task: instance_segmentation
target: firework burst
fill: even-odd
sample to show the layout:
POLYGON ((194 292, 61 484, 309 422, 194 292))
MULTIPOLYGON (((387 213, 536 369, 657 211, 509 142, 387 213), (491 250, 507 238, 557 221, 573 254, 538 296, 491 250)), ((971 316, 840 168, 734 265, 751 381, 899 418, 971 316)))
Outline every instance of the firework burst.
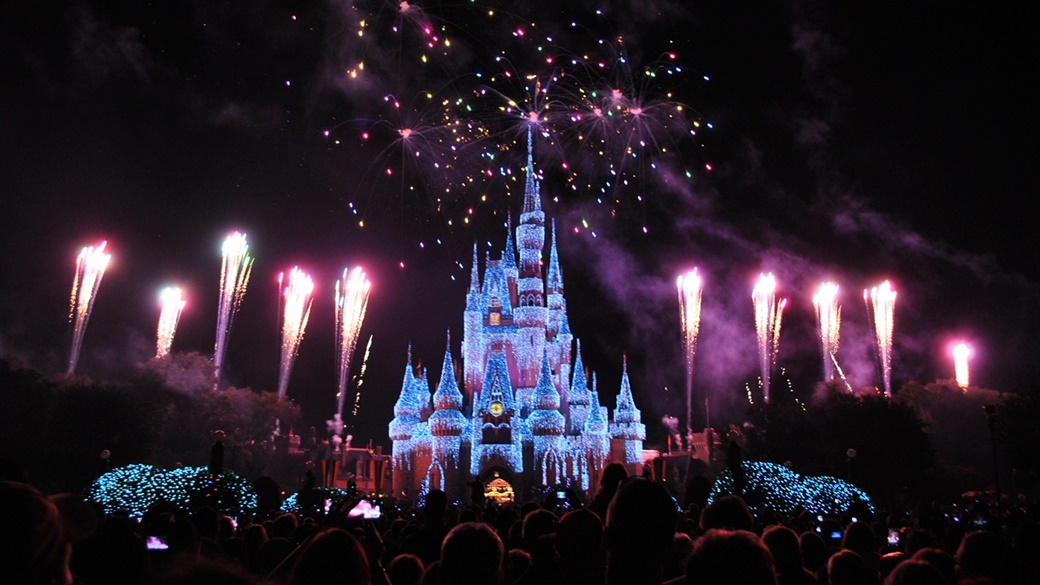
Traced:
POLYGON ((157 341, 156 358, 163 358, 169 354, 178 323, 186 302, 182 297, 182 289, 175 287, 166 287, 161 294, 160 300, 161 308, 157 331, 157 341))
POLYGON ((84 334, 102 278, 112 255, 105 252, 106 240, 95 246, 87 246, 82 249, 77 259, 76 266, 76 272, 71 293, 69 319, 73 329, 73 335, 67 372, 71 374, 75 371, 79 357, 84 334))
POLYGON ((298 267, 294 267, 289 273, 288 282, 283 292, 284 306, 282 317, 281 340, 281 353, 278 386, 278 396, 285 396, 292 370, 308 321, 313 300, 314 285, 310 276, 302 271, 298 267))
POLYGON ((778 351, 782 314, 783 310, 786 305, 786 299, 776 299, 775 294, 777 286, 774 274, 761 274, 752 292, 752 298, 754 306, 760 365, 761 386, 763 393, 763 399, 767 404, 770 399, 770 375, 778 351))
POLYGON ((891 371, 892 367, 892 345, 894 325, 894 306, 896 299, 896 293, 893 289, 890 282, 886 280, 880 285, 864 291, 864 299, 867 304, 869 320, 875 335, 884 390, 886 395, 892 397, 891 371))
POLYGON ((240 306, 245 293, 254 260, 248 255, 248 246, 245 233, 233 232, 225 241, 222 247, 222 260, 215 348, 214 356, 215 376, 219 383, 220 372, 226 351, 226 346, 233 324, 234 318, 240 306))
POLYGON ((337 409, 333 423, 341 432, 343 423, 343 412, 351 360, 357 345, 358 337, 366 311, 369 298, 371 285, 362 269, 358 267, 353 270, 344 270, 342 278, 335 283, 335 314, 338 373, 337 396, 337 409))
POLYGON ((953 346, 952 353, 955 369, 955 378, 956 382, 962 389, 966 390, 969 385, 969 372, 968 363, 972 353, 970 346, 966 343, 961 342, 953 346))
POLYGON ((693 404, 692 393, 694 361, 700 323, 702 291, 702 280, 695 267, 692 271, 678 277, 677 282, 677 287, 680 310, 680 317, 685 364, 686 402, 687 411, 686 424, 686 436, 692 436, 693 428, 693 404))
POLYGON ((841 307, 837 300, 839 289, 837 284, 830 282, 825 282, 820 285, 817 293, 813 294, 812 300, 816 313, 819 336, 821 343, 823 370, 823 382, 829 382, 834 378, 836 361, 836 356, 839 346, 840 319, 841 307))

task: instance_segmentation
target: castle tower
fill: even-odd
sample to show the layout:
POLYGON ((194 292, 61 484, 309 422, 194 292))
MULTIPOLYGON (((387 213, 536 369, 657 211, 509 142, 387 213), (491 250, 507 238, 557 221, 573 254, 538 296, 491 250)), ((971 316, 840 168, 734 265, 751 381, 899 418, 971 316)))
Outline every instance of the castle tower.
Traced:
POLYGON ((532 397, 533 410, 528 418, 529 427, 532 435, 534 468, 542 471, 541 484, 546 485, 562 483, 565 476, 566 456, 563 440, 565 429, 565 420, 560 411, 560 396, 552 379, 548 355, 543 354, 539 380, 532 397))
POLYGON ((610 444, 609 427, 606 407, 601 406, 597 389, 596 374, 593 372, 592 387, 589 398, 588 417, 585 422, 583 440, 585 454, 580 464, 584 465, 585 471, 582 475, 583 489, 590 489, 594 486, 598 486, 605 462, 610 454, 610 444))
POLYGON ((414 483, 415 470, 412 459, 412 439, 417 427, 421 424, 420 417, 420 411, 421 407, 413 391, 415 380, 411 360, 411 347, 409 346, 407 363, 399 397, 394 407, 394 418, 389 425, 389 435, 392 442, 393 494, 400 494, 409 490, 414 483))
POLYGON ((509 292, 510 305, 514 307, 518 306, 518 284, 519 272, 516 257, 516 252, 514 241, 511 216, 511 211, 507 215, 507 231, 505 248, 502 254, 501 263, 506 279, 507 285, 509 292))
POLYGON ((547 339, 551 345, 550 362, 556 373, 555 381, 563 396, 565 409, 569 402, 566 398, 571 370, 571 345, 573 337, 570 331, 567 315, 562 271, 557 250, 557 238, 554 220, 551 233, 550 260, 547 275, 547 339))
POLYGON ((543 355, 546 339, 547 311, 545 305, 545 288, 542 272, 542 252, 545 242, 545 217, 541 207, 539 183, 534 171, 531 136, 529 131, 528 140, 528 158, 524 202, 519 224, 516 229, 520 260, 518 274, 518 305, 514 315, 518 329, 517 344, 514 349, 519 373, 517 388, 530 388, 536 386, 539 370, 539 361, 543 355))
POLYGON ((569 414, 567 435, 579 435, 583 433, 590 414, 591 394, 589 389, 581 355, 580 339, 577 343, 574 374, 568 395, 569 414))
POLYGON ((642 461, 642 443, 645 439, 645 425, 641 423, 641 413, 635 406, 627 370, 627 356, 623 362, 623 372, 620 392, 617 398, 617 406, 614 412, 614 422, 611 426, 611 449, 613 457, 629 466, 629 474, 639 474, 642 461))
POLYGON ((466 420, 461 411, 463 403, 463 396, 457 385, 451 353, 449 331, 440 382, 433 396, 434 411, 429 418, 430 431, 432 438, 432 463, 440 466, 438 471, 444 474, 443 488, 449 499, 461 499, 464 493, 461 477, 460 469, 462 445, 462 437, 466 429, 466 420))
POLYGON ((477 250, 477 244, 474 243, 470 285, 466 298, 466 304, 464 312, 464 322, 462 348, 464 367, 464 387, 468 404, 473 404, 474 393, 479 391, 483 377, 483 368, 486 357, 487 346, 483 338, 483 317, 482 313, 483 299, 480 291, 482 287, 479 274, 477 250))

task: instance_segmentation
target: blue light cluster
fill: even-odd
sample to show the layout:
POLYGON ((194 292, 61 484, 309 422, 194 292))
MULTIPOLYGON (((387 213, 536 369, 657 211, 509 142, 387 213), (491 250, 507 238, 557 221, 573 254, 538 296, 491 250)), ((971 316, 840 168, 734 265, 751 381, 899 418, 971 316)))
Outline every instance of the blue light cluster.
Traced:
POLYGON ((168 502, 186 511, 190 511, 202 506, 209 506, 226 513, 237 514, 254 511, 257 507, 257 494, 246 479, 228 470, 213 476, 206 467, 186 467, 170 470, 142 464, 133 464, 118 468, 99 477, 89 488, 88 498, 102 507, 107 514, 125 509, 132 517, 140 517, 150 507, 161 502, 168 502))
MULTIPOLYGON (((313 489, 315 502, 327 512, 330 507, 350 496, 348 492, 340 488, 330 487, 317 487, 313 489)), ((295 492, 286 498, 283 502, 280 508, 282 512, 301 514, 305 511, 302 506, 300 500, 300 496, 301 492, 295 492)))
MULTIPOLYGON (((769 510, 789 515, 797 506, 813 514, 838 514, 848 511, 853 504, 865 504, 873 511, 874 507, 866 493, 849 482, 829 476, 802 476, 779 464, 763 462, 743 462, 743 469, 746 479, 743 498, 754 511, 769 510)), ((736 493, 733 472, 727 468, 719 474, 709 496, 709 503, 724 495, 736 493)))

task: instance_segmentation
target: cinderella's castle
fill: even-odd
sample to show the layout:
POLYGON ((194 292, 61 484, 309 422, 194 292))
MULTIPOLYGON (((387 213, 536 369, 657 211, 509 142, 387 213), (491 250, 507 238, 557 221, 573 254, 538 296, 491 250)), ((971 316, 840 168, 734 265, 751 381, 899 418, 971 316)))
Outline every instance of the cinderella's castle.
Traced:
POLYGON ((413 497, 430 489, 443 489, 451 499, 466 499, 472 479, 479 476, 491 497, 507 500, 537 486, 568 484, 584 490, 594 489, 607 461, 622 462, 634 473, 641 464, 645 428, 634 402, 626 367, 623 372, 612 423, 606 407, 600 404, 595 374, 589 383, 580 355, 580 342, 573 351, 554 225, 547 274, 542 274, 546 227, 529 143, 523 208, 514 238, 511 220, 500 260, 486 259, 482 280, 475 245, 470 286, 466 298, 462 346, 462 388, 457 377, 449 338, 440 380, 431 398, 431 383, 424 369, 417 373, 409 360, 389 431, 393 443, 392 460, 393 494, 413 497))

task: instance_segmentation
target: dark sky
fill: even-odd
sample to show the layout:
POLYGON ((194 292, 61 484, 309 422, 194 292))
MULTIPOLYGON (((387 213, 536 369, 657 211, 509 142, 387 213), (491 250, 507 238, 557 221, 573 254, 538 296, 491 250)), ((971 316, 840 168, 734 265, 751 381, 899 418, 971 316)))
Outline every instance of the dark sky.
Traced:
POLYGON ((695 265, 707 278, 694 386, 734 419, 757 365, 750 290, 760 272, 774 271, 788 300, 778 358, 799 394, 810 395, 821 368, 810 296, 823 279, 842 286, 843 323, 839 361, 855 387, 878 384, 861 290, 889 278, 897 289, 894 384, 953 377, 949 345, 958 338, 973 344, 972 381, 1009 392, 1034 387, 1040 374, 1036 208, 1037 58, 1033 16, 1014 7, 958 7, 950 3, 750 2, 373 2, 8 2, 0 23, 0 183, 1 187, 0 352, 48 375, 63 370, 72 336, 65 316, 79 248, 106 238, 112 256, 85 337, 78 372, 113 381, 153 354, 159 290, 179 284, 188 298, 173 350, 213 353, 221 243, 233 229, 247 232, 256 266, 230 341, 225 377, 230 384, 274 391, 278 374, 277 274, 298 264, 313 275, 318 291, 289 389, 310 424, 329 418, 335 406, 332 283, 345 267, 364 266, 374 287, 359 346, 373 336, 356 435, 384 440, 409 346, 437 380, 449 327, 457 358, 473 242, 496 258, 503 245, 505 214, 519 213, 527 111, 540 108, 533 142, 547 211, 556 217, 572 327, 611 407, 626 353, 636 399, 658 442, 660 416, 681 413, 683 379, 674 277, 695 265), (592 108, 621 110, 597 123, 592 108))

